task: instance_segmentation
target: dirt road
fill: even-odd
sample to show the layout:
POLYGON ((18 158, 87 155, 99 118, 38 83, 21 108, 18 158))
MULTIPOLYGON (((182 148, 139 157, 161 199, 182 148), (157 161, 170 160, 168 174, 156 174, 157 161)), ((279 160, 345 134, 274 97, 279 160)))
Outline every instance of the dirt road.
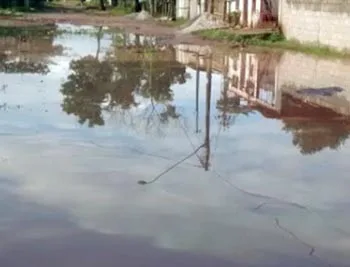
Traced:
POLYGON ((141 21, 126 17, 120 16, 114 16, 107 13, 97 12, 91 12, 78 11, 74 12, 59 12, 37 13, 32 13, 19 17, 4 17, 0 19, 0 25, 22 26, 30 24, 31 25, 40 25, 52 23, 69 23, 77 25, 90 25, 114 27, 120 28, 126 31, 140 34, 149 35, 164 36, 164 40, 168 43, 174 44, 181 43, 204 45, 212 43, 190 34, 181 34, 178 32, 176 27, 172 27, 161 25, 156 21, 151 20, 141 21))

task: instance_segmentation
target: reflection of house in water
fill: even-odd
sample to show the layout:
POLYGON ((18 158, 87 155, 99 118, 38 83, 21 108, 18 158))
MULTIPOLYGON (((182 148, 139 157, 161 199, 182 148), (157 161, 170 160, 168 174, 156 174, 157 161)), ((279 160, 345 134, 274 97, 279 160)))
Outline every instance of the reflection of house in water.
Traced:
MULTIPOLYGON (((289 57, 281 63, 282 54, 261 53, 257 54, 249 53, 240 53, 232 56, 222 55, 214 55, 212 64, 214 71, 222 75, 223 81, 220 98, 216 104, 221 125, 227 128, 233 123, 236 116, 240 114, 248 115, 252 112, 258 112, 266 118, 281 120, 284 125, 283 130, 292 133, 294 145, 298 147, 303 154, 315 153, 327 147, 333 149, 339 147, 350 135, 350 104, 346 96, 347 92, 341 88, 334 86, 334 82, 329 87, 323 88, 312 86, 307 81, 300 85, 291 84, 285 69, 289 63, 289 57)), ((177 60, 190 66, 194 66, 201 70, 205 69, 204 58, 197 54, 203 54, 199 47, 189 46, 180 46, 177 52, 177 60)), ((326 81, 321 84, 327 86, 326 81)), ((336 80, 337 84, 343 82, 336 80)))
POLYGON ((228 97, 240 97, 250 103, 255 103, 275 109, 279 109, 279 103, 278 94, 276 70, 278 59, 278 55, 274 56, 270 54, 262 54, 240 53, 237 58, 228 58, 228 69, 227 76, 230 81, 227 90, 228 97))
POLYGON ((243 99, 248 107, 253 110, 259 111, 264 117, 282 120, 284 124, 284 130, 293 134, 293 143, 300 148, 301 152, 307 154, 319 151, 326 147, 335 149, 345 141, 350 135, 350 121, 349 114, 343 109, 340 110, 338 105, 334 104, 337 98, 342 99, 337 95, 344 89, 336 87, 316 88, 297 88, 293 85, 279 84, 279 57, 265 54, 258 54, 240 53, 237 59, 228 59, 228 75, 229 83, 228 88, 224 88, 223 93, 223 97, 234 99, 238 97, 236 104, 243 99))

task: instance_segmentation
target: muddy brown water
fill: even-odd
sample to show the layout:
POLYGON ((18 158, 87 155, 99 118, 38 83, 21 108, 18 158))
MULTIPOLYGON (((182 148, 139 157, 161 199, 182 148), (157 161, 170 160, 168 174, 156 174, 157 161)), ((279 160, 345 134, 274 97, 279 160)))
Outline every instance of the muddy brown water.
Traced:
POLYGON ((275 52, 253 53, 239 50, 227 52, 213 50, 211 55, 198 55, 199 47, 184 44, 171 46, 154 37, 138 36, 117 31, 103 31, 99 28, 60 25, 49 34, 23 37, 1 36, 0 79, 0 137, 1 141, 0 168, 0 267, 15 267, 206 266, 350 266, 350 180, 349 175, 350 137, 350 66, 348 62, 314 58, 307 55, 275 52))

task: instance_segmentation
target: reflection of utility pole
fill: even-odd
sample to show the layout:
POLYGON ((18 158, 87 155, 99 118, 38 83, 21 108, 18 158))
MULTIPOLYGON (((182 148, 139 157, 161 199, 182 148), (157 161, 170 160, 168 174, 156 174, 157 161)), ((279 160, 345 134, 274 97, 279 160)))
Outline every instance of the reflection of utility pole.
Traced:
POLYGON ((210 153, 210 116, 211 100, 211 96, 212 76, 212 55, 210 54, 207 59, 207 76, 206 97, 206 106, 205 127, 205 137, 204 141, 205 153, 204 167, 206 171, 209 169, 210 153))
POLYGON ((199 84, 200 80, 199 61, 199 54, 197 54, 196 71, 196 133, 199 133, 199 84))
POLYGON ((227 114, 228 104, 228 88, 229 84, 228 73, 228 63, 227 65, 224 57, 224 67, 223 80, 224 78, 223 87, 223 96, 222 94, 223 99, 222 116, 222 122, 221 122, 223 127, 226 128, 229 126, 229 115, 227 114))
POLYGON ((100 48, 101 39, 102 35, 101 37, 102 30, 102 26, 100 26, 98 31, 97 34, 97 47, 96 56, 96 60, 100 59, 99 58, 100 48))

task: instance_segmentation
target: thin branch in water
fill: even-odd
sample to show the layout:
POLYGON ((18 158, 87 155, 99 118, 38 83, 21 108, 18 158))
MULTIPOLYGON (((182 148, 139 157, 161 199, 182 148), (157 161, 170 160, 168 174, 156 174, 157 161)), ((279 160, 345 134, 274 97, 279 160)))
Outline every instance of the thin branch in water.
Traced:
MULTIPOLYGON (((131 147, 109 147, 101 145, 91 140, 90 139, 90 143, 100 148, 112 150, 120 148, 125 148, 143 155, 156 158, 172 161, 174 161, 174 159, 170 157, 159 155, 151 153, 148 153, 139 149, 131 147)), ((203 166, 190 163, 184 163, 187 165, 197 168, 203 168, 201 167, 203 166)))
POLYGON ((138 181, 138 184, 143 185, 149 184, 153 183, 163 176, 165 174, 173 169, 189 158, 196 154, 203 146, 204 148, 204 144, 203 144, 200 146, 190 154, 188 155, 184 158, 174 164, 156 176, 156 177, 149 181, 146 181, 142 180, 138 181))

